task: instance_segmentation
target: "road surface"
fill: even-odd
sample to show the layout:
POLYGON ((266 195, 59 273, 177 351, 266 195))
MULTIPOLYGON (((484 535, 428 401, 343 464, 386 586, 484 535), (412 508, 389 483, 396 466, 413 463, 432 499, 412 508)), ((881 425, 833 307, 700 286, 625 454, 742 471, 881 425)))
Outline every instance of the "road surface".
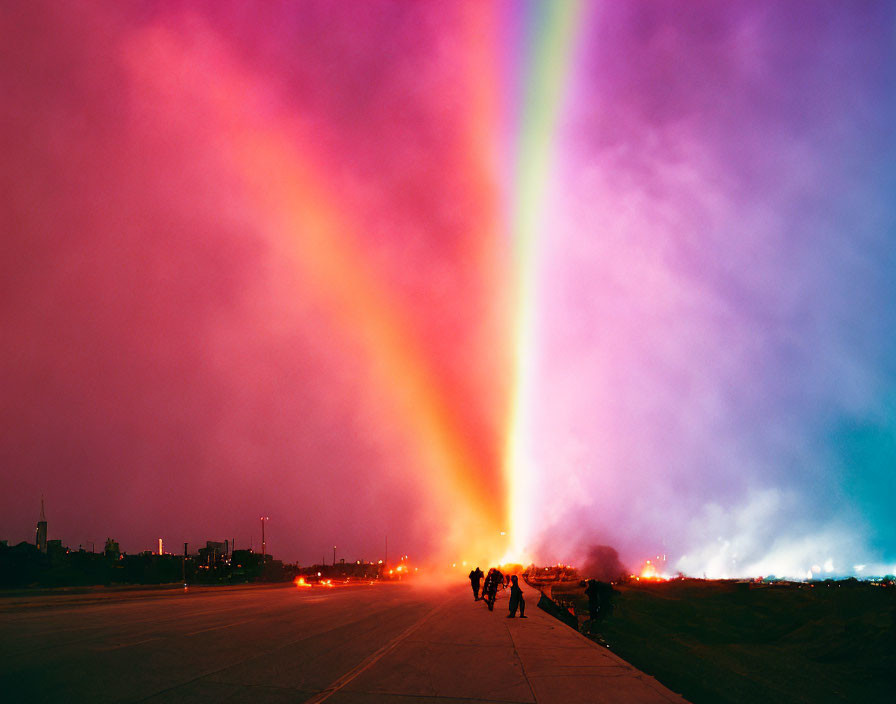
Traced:
POLYGON ((438 588, 396 583, 333 588, 259 587, 236 589, 177 590, 59 598, 46 596, 0 599, 0 691, 9 702, 310 702, 347 703, 494 702, 540 704, 551 702, 684 702, 680 697, 536 608, 537 592, 527 590, 528 620, 506 619, 506 592, 491 613, 461 585, 438 588))

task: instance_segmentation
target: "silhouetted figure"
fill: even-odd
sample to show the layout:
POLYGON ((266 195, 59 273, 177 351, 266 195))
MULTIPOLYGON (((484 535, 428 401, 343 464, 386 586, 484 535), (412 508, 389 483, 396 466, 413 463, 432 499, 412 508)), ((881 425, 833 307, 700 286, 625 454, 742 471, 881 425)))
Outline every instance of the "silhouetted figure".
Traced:
POLYGON ((589 619, 596 620, 600 607, 600 597, 596 579, 589 579, 585 589, 585 594, 588 598, 589 619))
POLYGON ((488 594, 494 574, 494 568, 490 568, 484 579, 482 586, 481 597, 486 603, 488 606, 488 594))
POLYGON ((514 618, 519 607, 520 614, 520 618, 526 618, 525 613, 525 602, 522 591, 518 584, 518 577, 515 575, 510 578, 512 584, 510 588, 509 611, 508 618, 514 618))
POLYGON ((501 572, 496 568, 491 568, 486 578, 485 584, 483 587, 483 599, 485 599, 489 610, 493 610, 497 592, 499 586, 503 586, 503 582, 504 578, 501 572))
POLYGON ((471 571, 469 575, 474 597, 474 601, 479 599, 479 593, 480 583, 483 577, 483 573, 479 567, 477 566, 474 571, 471 571))
POLYGON ((609 616, 612 609, 612 596, 615 591, 610 583, 589 579, 585 591, 589 601, 589 618, 592 620, 602 620, 609 616))

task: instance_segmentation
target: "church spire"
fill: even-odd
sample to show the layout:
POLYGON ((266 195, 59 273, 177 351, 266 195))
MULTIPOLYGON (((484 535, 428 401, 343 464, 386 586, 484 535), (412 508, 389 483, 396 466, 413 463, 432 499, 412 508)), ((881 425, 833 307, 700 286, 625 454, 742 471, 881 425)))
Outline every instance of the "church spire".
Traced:
POLYGON ((35 543, 40 552, 45 553, 47 552, 47 524, 44 507, 44 499, 42 495, 41 502, 41 510, 40 519, 37 524, 36 529, 36 538, 35 543))

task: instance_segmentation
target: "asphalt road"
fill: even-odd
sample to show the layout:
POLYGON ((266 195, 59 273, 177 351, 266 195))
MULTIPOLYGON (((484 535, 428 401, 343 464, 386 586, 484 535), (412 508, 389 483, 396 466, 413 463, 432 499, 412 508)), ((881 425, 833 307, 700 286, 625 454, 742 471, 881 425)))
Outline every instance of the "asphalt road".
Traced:
POLYGON ((324 689, 428 613, 437 602, 433 590, 409 589, 400 584, 326 589, 269 588, 148 593, 94 602, 84 599, 62 606, 45 607, 52 599, 32 601, 0 615, 0 691, 13 695, 8 701, 60 702, 172 701, 244 699, 249 688, 255 701, 302 701, 324 689))
POLYGON ((0 700, 7 702, 324 702, 343 704, 347 702, 514 702, 583 701, 682 702, 649 678, 536 609, 530 592, 529 620, 507 620, 505 594, 491 613, 461 585, 439 588, 397 584, 301 589, 294 586, 134 593, 121 595, 0 599, 0 700))

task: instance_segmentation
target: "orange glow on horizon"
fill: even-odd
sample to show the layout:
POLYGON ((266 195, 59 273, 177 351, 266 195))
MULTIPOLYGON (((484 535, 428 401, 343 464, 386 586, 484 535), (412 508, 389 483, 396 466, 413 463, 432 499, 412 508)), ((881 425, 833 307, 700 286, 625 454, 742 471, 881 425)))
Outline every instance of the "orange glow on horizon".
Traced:
POLYGON ((646 560, 641 570, 639 575, 637 575, 638 580, 653 581, 668 581, 669 578, 658 572, 655 564, 650 560, 646 560))

